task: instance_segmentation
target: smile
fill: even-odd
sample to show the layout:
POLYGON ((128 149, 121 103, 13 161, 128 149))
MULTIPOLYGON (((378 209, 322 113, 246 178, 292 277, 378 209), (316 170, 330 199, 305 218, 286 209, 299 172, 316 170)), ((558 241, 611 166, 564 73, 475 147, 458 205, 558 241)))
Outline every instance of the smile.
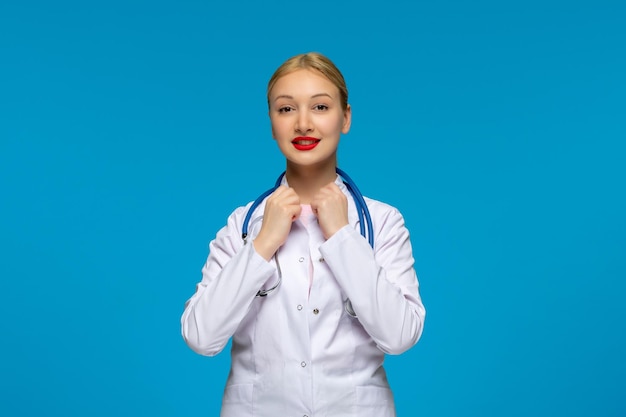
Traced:
POLYGON ((297 137, 291 141, 293 145, 297 150, 306 151, 311 150, 317 146, 320 141, 321 140, 316 138, 310 137, 297 137))

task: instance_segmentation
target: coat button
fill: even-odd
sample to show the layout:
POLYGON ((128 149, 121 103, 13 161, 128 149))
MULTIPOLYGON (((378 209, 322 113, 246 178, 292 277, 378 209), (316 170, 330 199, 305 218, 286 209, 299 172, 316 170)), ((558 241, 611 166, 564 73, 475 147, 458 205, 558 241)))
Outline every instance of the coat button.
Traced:
POLYGON ((302 305, 298 305, 297 307, 297 311, 298 309, 299 311, 303 309, 303 306, 302 305))
POLYGON ((300 257, 299 260, 300 263, 304 262, 305 257, 304 259, 304 257, 300 257))
POLYGON ((315 315, 319 314, 319 309, 315 308, 313 311, 313 312, 315 315))
POLYGON ((306 362, 302 361, 301 363, 301 367, 304 367, 302 368, 306 367, 307 363, 306 365, 306 362))

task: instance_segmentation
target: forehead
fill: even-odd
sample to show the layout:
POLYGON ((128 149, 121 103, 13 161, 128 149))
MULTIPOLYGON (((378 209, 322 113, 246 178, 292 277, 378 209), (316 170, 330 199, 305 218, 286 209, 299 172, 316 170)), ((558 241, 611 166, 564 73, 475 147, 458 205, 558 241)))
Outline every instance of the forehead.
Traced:
POLYGON ((279 77, 270 92, 270 97, 273 98, 285 95, 293 97, 303 96, 308 97, 319 94, 327 94, 334 98, 339 97, 339 90, 331 81, 318 71, 307 69, 299 69, 279 77))

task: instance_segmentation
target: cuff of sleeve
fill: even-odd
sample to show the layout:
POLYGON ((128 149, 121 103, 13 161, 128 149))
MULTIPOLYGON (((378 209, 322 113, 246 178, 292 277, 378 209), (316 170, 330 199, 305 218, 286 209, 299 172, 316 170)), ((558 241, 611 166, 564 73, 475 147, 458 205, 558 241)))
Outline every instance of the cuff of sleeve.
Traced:
POLYGON ((337 252, 337 248, 347 243, 352 244, 356 243, 365 245, 366 248, 371 249, 368 243, 363 236, 356 231, 351 225, 346 225, 340 229, 332 236, 321 245, 319 249, 325 259, 327 255, 337 252))
POLYGON ((275 267, 268 261, 257 252, 252 242, 248 243, 250 253, 249 258, 253 267, 257 269, 262 273, 275 271, 275 267))

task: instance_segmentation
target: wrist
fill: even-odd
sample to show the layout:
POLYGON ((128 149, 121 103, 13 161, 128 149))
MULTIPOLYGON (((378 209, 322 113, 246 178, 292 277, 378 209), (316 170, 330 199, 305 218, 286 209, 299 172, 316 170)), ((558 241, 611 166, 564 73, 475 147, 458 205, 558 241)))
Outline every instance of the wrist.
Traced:
POLYGON ((278 248, 274 245, 269 243, 265 240, 258 237, 252 241, 253 246, 256 252, 267 261, 269 262, 278 248))
POLYGON ((327 240, 329 239, 338 232, 346 226, 348 225, 347 221, 345 224, 340 224, 336 225, 328 230, 328 232, 323 231, 325 239, 327 240))

